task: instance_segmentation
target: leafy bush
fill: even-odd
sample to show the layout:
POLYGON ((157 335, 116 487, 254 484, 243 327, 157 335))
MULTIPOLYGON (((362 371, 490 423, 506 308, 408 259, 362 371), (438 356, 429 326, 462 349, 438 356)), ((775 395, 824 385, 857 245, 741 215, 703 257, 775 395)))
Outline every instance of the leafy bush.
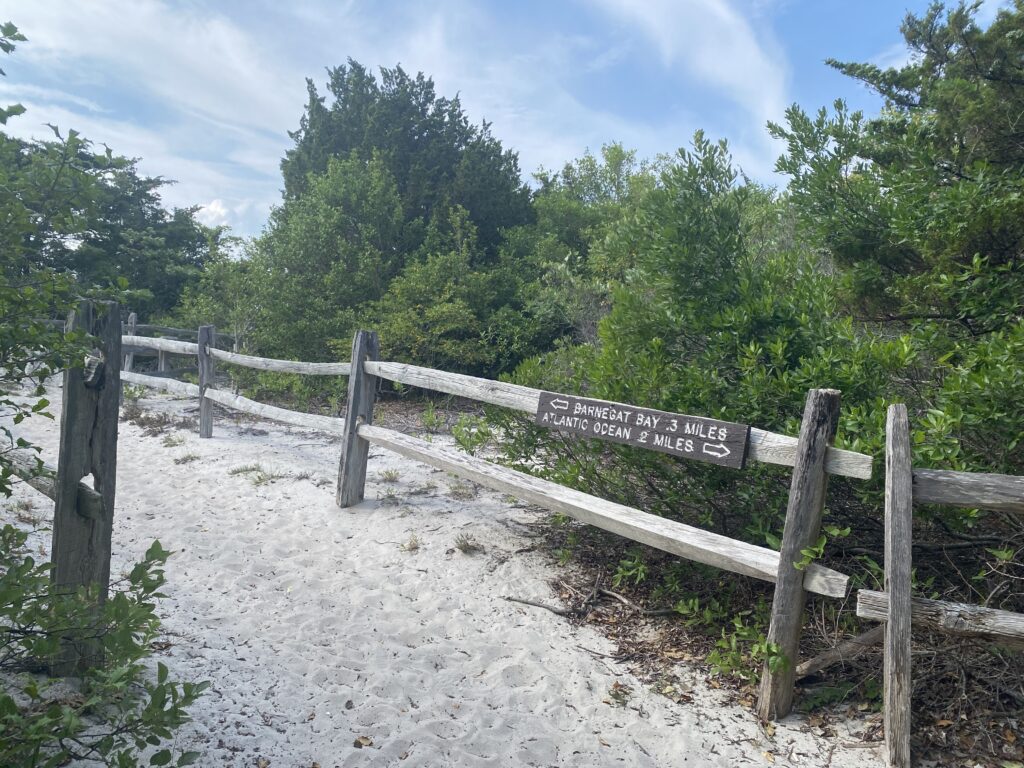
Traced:
MULTIPOLYGON (((172 737, 172 730, 188 720, 186 710, 209 685, 205 683, 170 682, 166 666, 159 662, 154 681, 144 663, 159 629, 154 603, 165 580, 163 566, 169 554, 156 541, 97 612, 95 594, 62 594, 51 587, 49 563, 39 564, 23 551, 27 534, 8 525, 0 531, 0 668, 3 684, 0 694, 0 764, 15 766, 60 766, 73 759, 90 760, 121 768, 138 765, 140 751, 158 747, 172 737), (62 643, 81 642, 101 663, 76 680, 45 677, 41 672, 62 653, 62 643)), ((168 747, 152 753, 150 765, 190 765, 200 756, 192 751, 175 755, 168 747)))

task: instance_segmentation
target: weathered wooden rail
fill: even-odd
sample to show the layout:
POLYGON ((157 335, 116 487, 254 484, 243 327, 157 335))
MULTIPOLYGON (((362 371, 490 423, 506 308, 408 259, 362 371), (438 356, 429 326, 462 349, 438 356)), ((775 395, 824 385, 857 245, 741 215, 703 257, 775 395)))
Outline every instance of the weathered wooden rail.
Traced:
MULTIPOLYGON (((57 469, 41 461, 35 452, 27 449, 12 449, 3 454, 4 458, 9 464, 14 475, 20 478, 55 503, 58 495, 58 487, 56 479, 57 469)), ((76 489, 76 502, 79 509, 89 518, 99 518, 103 513, 103 498, 101 494, 80 480, 76 489)))
MULTIPOLYGON (((395 382, 467 398, 524 412, 533 415, 537 413, 541 390, 524 386, 392 362, 367 361, 364 368, 368 374, 395 382)), ((771 432, 752 427, 749 436, 749 458, 756 461, 786 466, 794 466, 797 454, 798 438, 771 432)), ((863 454, 831 447, 826 452, 825 470, 829 473, 860 479, 870 479, 872 471, 872 457, 863 454)))
MULTIPOLYGON (((361 438, 399 454, 472 480, 484 486, 542 506, 627 538, 690 560, 771 582, 776 582, 780 564, 780 553, 648 513, 495 464, 391 430, 364 424, 356 430, 361 438)), ((806 590, 829 597, 841 598, 847 595, 848 576, 817 564, 811 564, 806 570, 804 585, 806 590)))

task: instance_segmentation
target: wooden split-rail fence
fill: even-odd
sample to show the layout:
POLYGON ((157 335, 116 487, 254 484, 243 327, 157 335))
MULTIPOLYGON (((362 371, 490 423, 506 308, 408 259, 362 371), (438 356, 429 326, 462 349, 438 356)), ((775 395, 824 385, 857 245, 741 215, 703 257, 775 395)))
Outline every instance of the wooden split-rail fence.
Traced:
MULTIPOLYGON (((104 520, 102 534, 82 539, 101 543, 85 560, 106 554, 107 570, 74 568, 81 583, 99 583, 105 594, 113 502, 113 462, 116 458, 116 407, 110 411, 110 387, 130 383, 198 399, 200 438, 213 436, 213 404, 292 425, 322 431, 342 437, 336 495, 338 506, 349 507, 363 501, 369 445, 376 445, 668 553, 775 584, 768 640, 782 657, 764 667, 756 711, 764 719, 779 719, 791 712, 796 678, 808 665, 796 665, 807 592, 844 600, 850 577, 814 562, 801 569, 802 552, 817 541, 826 498, 828 474, 868 480, 872 471, 872 457, 833 446, 840 408, 840 392, 821 388, 809 391, 797 438, 738 424, 543 391, 519 385, 382 360, 375 332, 356 332, 350 362, 314 363, 255 357, 217 347, 227 339, 207 324, 195 332, 135 324, 133 315, 121 335, 111 334, 109 322, 86 324, 97 338, 102 360, 122 360, 124 371, 108 370, 104 409, 95 410, 97 421, 112 420, 101 432, 114 435, 113 448, 98 450, 82 437, 65 445, 63 434, 78 416, 74 404, 89 384, 76 370, 66 372, 61 450, 56 483, 35 476, 25 461, 15 468, 46 494, 87 521, 104 520), (683 457, 741 468, 752 461, 793 467, 780 552, 760 547, 619 504, 373 424, 378 379, 458 396, 527 413, 543 426, 645 447, 683 457), (346 418, 308 414, 265 404, 215 387, 216 362, 268 371, 308 375, 349 376, 346 418), (134 355, 144 351, 161 355, 156 373, 133 372, 134 355), (194 356, 198 364, 182 369, 170 368, 170 355, 194 356), (137 335, 149 329, 194 337, 195 341, 137 335), (198 384, 187 383, 164 374, 180 369, 197 373, 198 384), (91 472, 96 489, 79 482, 91 472)), ((884 623, 885 688, 884 705, 889 764, 909 767, 910 672, 910 628, 915 626, 1016 642, 1024 641, 1024 615, 984 607, 911 598, 911 504, 949 504, 1024 513, 1024 477, 911 469, 906 406, 891 405, 887 426, 885 592, 857 590, 857 614, 884 623)), ((54 524, 54 563, 59 572, 58 537, 59 517, 54 524)))

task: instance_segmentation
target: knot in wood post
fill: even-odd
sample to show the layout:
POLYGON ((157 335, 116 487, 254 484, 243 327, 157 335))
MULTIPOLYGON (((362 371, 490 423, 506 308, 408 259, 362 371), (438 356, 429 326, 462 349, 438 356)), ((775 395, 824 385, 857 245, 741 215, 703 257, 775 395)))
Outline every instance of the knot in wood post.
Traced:
POLYGON ((94 348, 90 353, 86 355, 83 370, 83 382, 85 387, 94 390, 102 389, 104 379, 105 360, 102 350, 94 348))

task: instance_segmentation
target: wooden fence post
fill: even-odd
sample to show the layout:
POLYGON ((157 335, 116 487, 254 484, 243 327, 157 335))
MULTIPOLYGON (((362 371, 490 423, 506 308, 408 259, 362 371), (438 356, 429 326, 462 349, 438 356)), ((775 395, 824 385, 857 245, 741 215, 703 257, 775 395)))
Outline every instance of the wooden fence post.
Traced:
MULTIPOLYGON (((84 366, 65 370, 63 382, 63 401, 52 540, 52 582, 57 593, 73 593, 84 588, 99 606, 106 600, 109 584, 112 524, 115 496, 121 353, 121 327, 119 307, 115 302, 98 303, 82 302, 69 318, 67 330, 84 329, 95 338, 95 347, 86 357, 84 366), (102 504, 85 507, 80 503, 79 482, 91 474, 94 489, 102 496, 102 504)), ((59 675, 70 675, 99 662, 101 651, 95 640, 78 638, 71 634, 64 637, 61 654, 51 662, 52 671, 59 675)), ((88 637, 93 631, 84 627, 79 629, 88 637)))
POLYGON ((372 424, 377 377, 365 373, 364 361, 377 359, 379 352, 379 341, 376 333, 369 331, 357 331, 354 338, 351 359, 351 370, 349 378, 348 401, 338 480, 336 499, 339 507, 346 508, 363 501, 369 443, 358 436, 358 427, 363 424, 372 424))
POLYGON ((776 657, 775 664, 765 663, 758 699, 758 715, 767 720, 779 719, 789 714, 793 702, 795 678, 806 593, 803 586, 804 571, 794 567, 802 558, 801 550, 813 546, 818 537, 824 505, 827 476, 824 467, 827 449, 833 441, 837 428, 840 404, 840 391, 816 388, 808 393, 799 436, 783 535, 768 637, 768 642, 782 655, 781 664, 776 657))
POLYGON ((215 327, 211 325, 199 326, 198 333, 198 366, 200 394, 200 409, 199 438, 212 438, 212 401, 205 396, 206 389, 214 384, 215 366, 214 359, 208 352, 208 348, 215 346, 216 332, 215 327))
POLYGON ((913 479, 908 416, 905 404, 895 404, 888 407, 886 427, 885 528, 884 555, 884 589, 888 596, 888 608, 884 642, 884 693, 883 697, 885 734, 889 765, 898 768, 910 768, 911 687, 911 612, 913 479))
MULTIPOLYGON (((131 312, 129 315, 125 331, 125 335, 136 336, 137 324, 137 313, 131 312)), ((122 370, 132 372, 134 363, 134 350, 124 353, 123 360, 122 370)))

